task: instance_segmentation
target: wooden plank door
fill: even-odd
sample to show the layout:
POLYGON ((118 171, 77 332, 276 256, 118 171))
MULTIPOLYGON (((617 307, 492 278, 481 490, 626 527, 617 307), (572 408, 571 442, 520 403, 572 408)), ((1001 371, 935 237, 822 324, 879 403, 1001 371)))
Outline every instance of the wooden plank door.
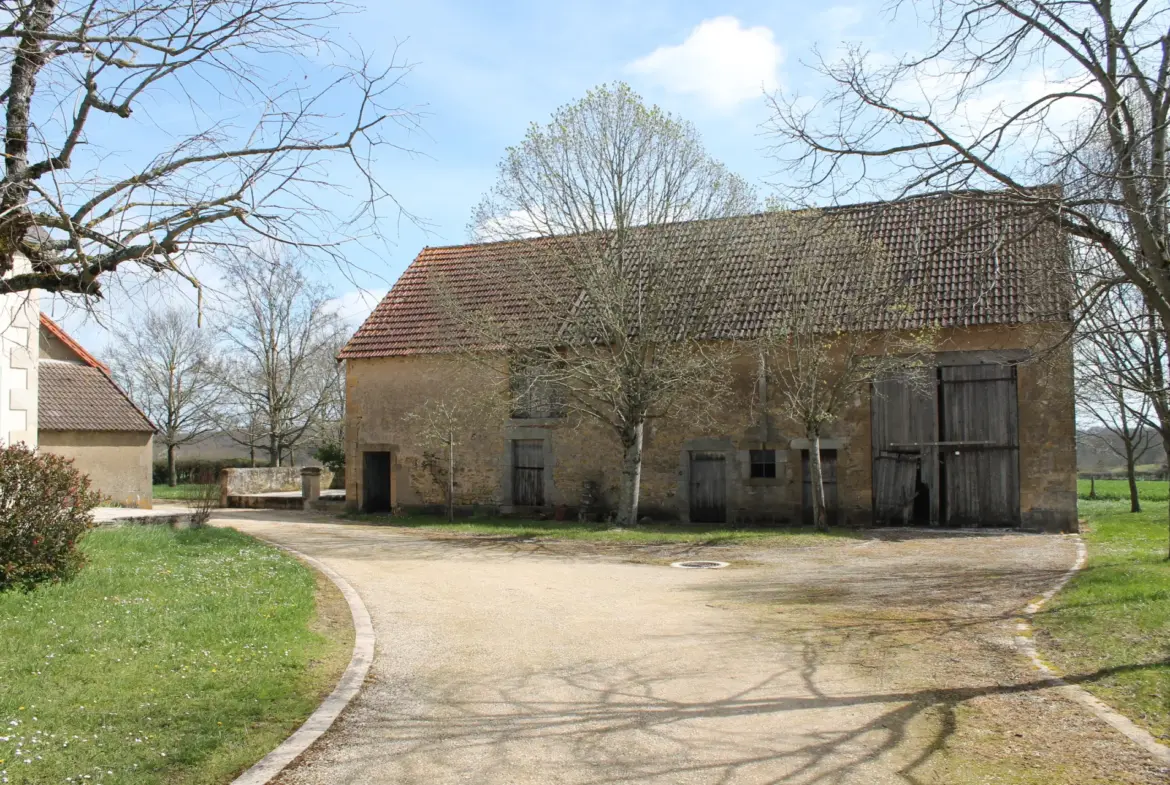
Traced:
POLYGON ((513 440, 512 503, 516 506, 544 506, 544 445, 542 440, 513 440))
POLYGON ((362 511, 367 512, 386 512, 391 510, 391 457, 389 452, 363 452, 363 480, 362 511))
MULTIPOLYGON (((837 476, 837 449, 821 449, 821 464, 826 510, 831 523, 835 518, 838 507, 837 476)), ((811 522, 812 516, 812 482, 810 460, 810 451, 802 450, 802 505, 806 520, 811 522)))
POLYGON ((937 403, 934 383, 927 386, 909 384, 906 380, 892 379, 876 382, 872 387, 871 410, 871 433, 874 516, 877 523, 899 524, 939 522, 939 505, 937 459, 937 403))
POLYGON ((941 458, 946 523, 954 525, 1018 525, 1020 518, 1018 439, 1018 411, 1016 367, 986 364, 942 367, 941 372, 940 430, 944 444, 941 458))
POLYGON ((718 452, 692 452, 690 456, 690 521, 695 522, 726 522, 726 465, 725 454, 718 452))

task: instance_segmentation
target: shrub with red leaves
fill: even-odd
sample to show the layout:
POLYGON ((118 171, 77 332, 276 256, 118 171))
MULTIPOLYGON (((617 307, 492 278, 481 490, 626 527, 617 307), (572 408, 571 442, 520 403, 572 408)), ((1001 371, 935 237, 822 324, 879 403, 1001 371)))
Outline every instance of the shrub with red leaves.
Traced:
POLYGON ((15 588, 30 590, 40 583, 67 580, 83 566, 84 558, 77 548, 78 541, 93 524, 91 512, 101 496, 90 490, 89 478, 77 471, 70 460, 51 454, 37 454, 22 444, 9 447, 0 447, 0 591, 15 588))

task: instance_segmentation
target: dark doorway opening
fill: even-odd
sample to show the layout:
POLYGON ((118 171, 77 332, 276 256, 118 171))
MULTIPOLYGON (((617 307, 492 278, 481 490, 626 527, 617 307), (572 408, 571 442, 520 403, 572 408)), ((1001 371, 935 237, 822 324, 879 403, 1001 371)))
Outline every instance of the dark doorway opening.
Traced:
POLYGON ((391 491, 391 454, 387 452, 363 452, 363 488, 362 511, 374 513, 390 511, 392 506, 391 491))
POLYGON ((690 457, 690 480, 689 517, 691 522, 712 523, 721 523, 726 521, 726 464, 724 452, 691 452, 690 457))

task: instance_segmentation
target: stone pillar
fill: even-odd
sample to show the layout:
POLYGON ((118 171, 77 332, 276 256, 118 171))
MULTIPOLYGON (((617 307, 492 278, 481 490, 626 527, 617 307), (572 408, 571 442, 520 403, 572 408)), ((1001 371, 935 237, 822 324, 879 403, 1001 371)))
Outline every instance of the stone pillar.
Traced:
POLYGON ((313 509, 317 504, 320 496, 321 486, 321 475, 322 471, 320 467, 304 467, 301 471, 301 489, 304 509, 307 510, 313 509))

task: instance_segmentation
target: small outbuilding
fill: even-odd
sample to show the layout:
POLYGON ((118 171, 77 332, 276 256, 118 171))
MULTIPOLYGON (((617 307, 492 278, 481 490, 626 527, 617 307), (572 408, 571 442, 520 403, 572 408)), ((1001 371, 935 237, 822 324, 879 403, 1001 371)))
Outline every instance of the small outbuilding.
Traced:
POLYGON ((113 503, 148 508, 152 506, 152 442, 156 428, 112 378, 109 368, 92 356, 48 317, 41 313, 38 370, 38 449, 73 459, 75 467, 90 478, 94 490, 113 503))

